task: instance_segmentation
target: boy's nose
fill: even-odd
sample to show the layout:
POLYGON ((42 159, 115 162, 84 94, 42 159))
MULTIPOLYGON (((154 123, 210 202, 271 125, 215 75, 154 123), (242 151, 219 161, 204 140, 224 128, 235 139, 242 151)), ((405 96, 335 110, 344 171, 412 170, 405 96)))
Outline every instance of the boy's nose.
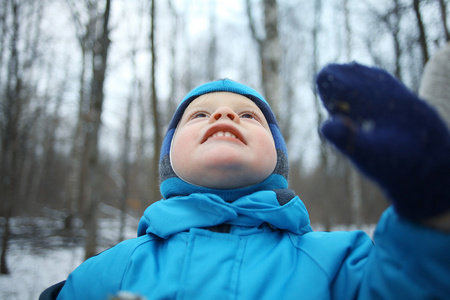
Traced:
POLYGON ((239 117, 231 108, 227 107, 219 107, 211 116, 211 120, 213 121, 217 121, 220 119, 224 119, 222 118, 228 119, 232 121, 239 121, 239 117))

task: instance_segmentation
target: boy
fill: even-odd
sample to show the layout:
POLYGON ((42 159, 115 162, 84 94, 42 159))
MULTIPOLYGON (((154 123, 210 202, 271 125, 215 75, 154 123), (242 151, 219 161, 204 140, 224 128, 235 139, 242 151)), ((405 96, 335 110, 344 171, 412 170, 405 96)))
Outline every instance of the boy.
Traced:
POLYGON ((191 91, 180 104, 171 122, 163 143, 160 162, 161 193, 165 199, 152 204, 146 211, 139 224, 138 238, 126 241, 86 261, 71 274, 59 294, 58 299, 106 299, 123 290, 150 299, 450 299, 450 234, 444 230, 450 230, 450 193, 447 186, 450 182, 450 133, 435 112, 384 71, 355 64, 327 66, 317 77, 318 89, 331 118, 322 128, 324 136, 353 161, 358 168, 378 183, 394 204, 384 213, 378 225, 374 244, 364 232, 312 232, 306 209, 301 201, 288 187, 288 163, 285 143, 270 107, 258 93, 243 85, 227 80, 208 83, 191 91))

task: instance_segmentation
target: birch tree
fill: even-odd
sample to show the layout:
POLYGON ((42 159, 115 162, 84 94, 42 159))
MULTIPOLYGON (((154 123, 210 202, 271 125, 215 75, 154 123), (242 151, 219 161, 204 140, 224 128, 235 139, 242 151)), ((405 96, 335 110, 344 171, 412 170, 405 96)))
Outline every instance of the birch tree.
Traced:
POLYGON ((214 0, 209 2, 209 21, 210 33, 209 37, 210 37, 208 48, 207 63, 207 80, 210 81, 216 80, 216 71, 217 67, 216 66, 217 44, 217 30, 216 25, 217 21, 216 6, 216 0, 214 0))
POLYGON ((150 71, 151 71, 150 78, 151 82, 150 83, 151 88, 150 95, 150 105, 152 114, 153 122, 153 150, 152 173, 150 185, 151 189, 151 199, 159 199, 159 157, 160 149, 162 142, 162 137, 160 131, 160 111, 158 103, 156 87, 156 64, 157 58, 156 54, 155 37, 156 30, 155 29, 155 20, 156 16, 155 11, 155 0, 151 0, 150 17, 150 37, 149 35, 150 47, 151 62, 150 71))
POLYGON ((252 5, 250 0, 246 0, 246 8, 251 33, 254 40, 256 42, 259 54, 261 69, 261 82, 264 95, 266 99, 270 104, 273 111, 278 120, 280 121, 278 105, 282 98, 282 83, 280 74, 280 70, 282 55, 281 46, 278 33, 278 5, 276 0, 263 0, 264 22, 264 33, 258 34, 252 10, 252 5))
POLYGON ((450 54, 450 41, 449 43, 440 50, 429 60, 424 69, 419 91, 419 95, 430 102, 430 103, 436 107, 440 115, 446 122, 450 129, 450 54))

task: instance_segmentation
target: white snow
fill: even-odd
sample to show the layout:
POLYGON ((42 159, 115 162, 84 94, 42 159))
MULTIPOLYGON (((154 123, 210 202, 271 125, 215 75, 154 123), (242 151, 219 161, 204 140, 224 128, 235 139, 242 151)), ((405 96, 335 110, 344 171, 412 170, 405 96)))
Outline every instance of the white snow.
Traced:
MULTIPOLYGON (((60 221, 50 218, 31 218, 21 217, 11 219, 11 230, 15 237, 10 240, 7 259, 10 275, 0 275, 0 300, 36 300, 44 289, 66 279, 71 272, 84 261, 84 250, 83 245, 65 245, 69 239, 49 234, 49 226, 60 227, 60 221), (39 231, 44 236, 38 241, 25 238, 39 231)), ((99 225, 100 234, 98 252, 118 243, 120 220, 117 215, 116 217, 102 219, 99 225)), ((136 237, 136 230, 139 219, 128 214, 124 233, 126 239, 136 237)), ((101 210, 107 210, 108 206, 102 205, 101 210)))
POLYGON ((29 299, 37 299, 42 291, 46 288, 67 278, 68 274, 83 261, 84 253, 83 248, 79 246, 71 249, 57 249, 43 252, 39 251, 37 252, 29 247, 22 247, 14 244, 10 246, 9 253, 7 257, 8 265, 11 273, 8 275, 0 275, 0 299, 7 299, 11 300, 18 299, 24 300, 29 299))

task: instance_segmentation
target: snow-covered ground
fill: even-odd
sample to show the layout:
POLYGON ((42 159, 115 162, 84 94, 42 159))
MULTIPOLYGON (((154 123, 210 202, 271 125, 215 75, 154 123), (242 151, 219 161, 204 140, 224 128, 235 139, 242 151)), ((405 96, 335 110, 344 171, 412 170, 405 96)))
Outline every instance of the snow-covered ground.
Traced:
MULTIPOLYGON (((51 234, 63 227, 62 218, 31 218, 21 217, 11 219, 11 229, 13 237, 10 241, 7 257, 8 266, 10 271, 10 275, 0 275, 0 300, 35 300, 39 298, 40 293, 48 287, 65 279, 84 259, 84 249, 82 245, 82 238, 70 238, 51 234)), ((118 242, 120 221, 118 211, 112 207, 102 205, 100 209, 107 218, 102 219, 99 224, 99 251, 106 249, 118 242)), ((139 218, 128 215, 124 233, 125 239, 134 238, 139 218)))
POLYGON ((7 258, 11 274, 0 276, 0 299, 20 300, 36 300, 44 289, 60 281, 65 280, 70 272, 82 262, 84 253, 83 248, 78 246, 71 249, 57 249, 44 252, 36 252, 32 249, 27 247, 21 247, 18 245, 12 245, 7 258))

